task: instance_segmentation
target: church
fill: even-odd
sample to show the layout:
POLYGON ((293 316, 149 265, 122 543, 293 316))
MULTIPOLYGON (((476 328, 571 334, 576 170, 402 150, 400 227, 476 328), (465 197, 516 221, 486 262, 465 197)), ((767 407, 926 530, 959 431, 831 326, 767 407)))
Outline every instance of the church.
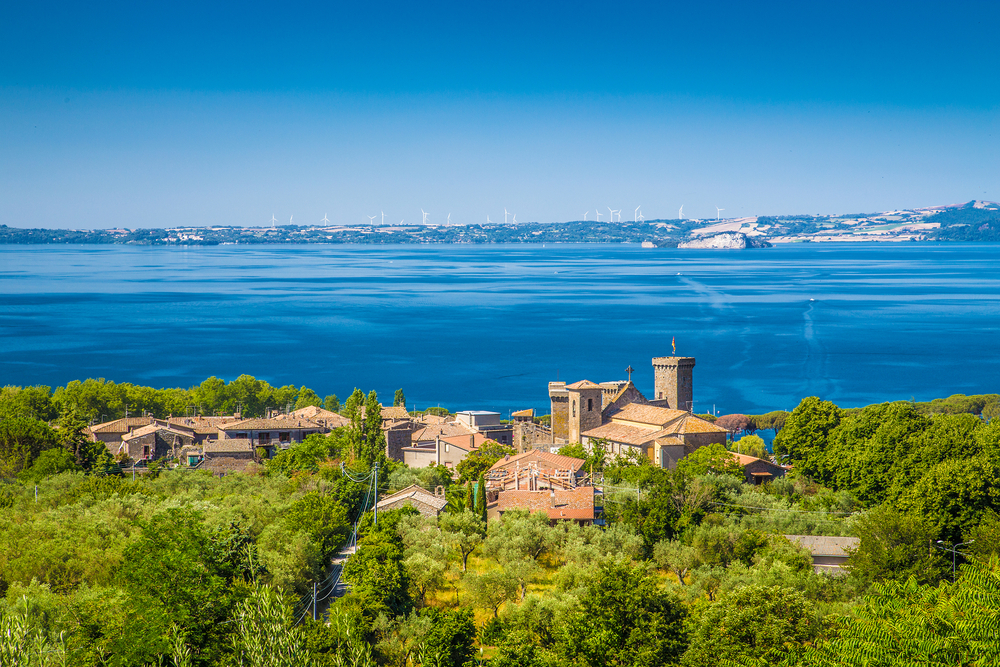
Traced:
POLYGON ((631 366, 628 380, 598 383, 583 380, 570 384, 563 382, 549 382, 551 412, 552 444, 559 445, 579 442, 589 449, 593 446, 602 445, 610 455, 637 454, 664 468, 674 468, 679 459, 702 446, 726 442, 727 431, 692 414, 694 357, 653 357, 654 377, 654 398, 650 400, 631 382, 631 366))

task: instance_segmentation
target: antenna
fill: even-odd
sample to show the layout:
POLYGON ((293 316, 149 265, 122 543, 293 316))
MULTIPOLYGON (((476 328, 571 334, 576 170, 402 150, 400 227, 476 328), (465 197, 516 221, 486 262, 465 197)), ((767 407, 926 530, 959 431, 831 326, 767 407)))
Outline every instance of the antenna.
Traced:
POLYGON ((679 220, 683 219, 683 206, 682 204, 679 210, 678 217, 679 220))
POLYGON ((717 220, 721 219, 720 218, 720 214, 722 210, 726 210, 723 208, 716 207, 717 209, 717 220))
POLYGON ((424 211, 421 207, 421 212, 423 216, 422 223, 422 224, 426 224, 429 213, 424 211))

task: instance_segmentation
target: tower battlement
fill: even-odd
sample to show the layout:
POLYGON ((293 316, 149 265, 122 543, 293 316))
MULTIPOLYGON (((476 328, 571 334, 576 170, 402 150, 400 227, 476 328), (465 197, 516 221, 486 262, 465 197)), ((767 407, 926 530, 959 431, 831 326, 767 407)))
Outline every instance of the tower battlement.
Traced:
POLYGON ((695 357, 659 357, 651 359, 654 370, 654 401, 665 401, 667 408, 691 411, 693 402, 693 369, 695 365, 695 357))

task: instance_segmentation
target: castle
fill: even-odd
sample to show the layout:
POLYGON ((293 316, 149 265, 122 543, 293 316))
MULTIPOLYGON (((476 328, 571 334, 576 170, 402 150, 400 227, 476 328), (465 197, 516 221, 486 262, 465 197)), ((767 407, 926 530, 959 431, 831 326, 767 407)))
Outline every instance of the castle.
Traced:
POLYGON ((701 446, 717 442, 725 444, 727 431, 692 414, 694 357, 653 357, 654 377, 654 399, 647 399, 630 380, 598 383, 584 380, 570 384, 563 382, 549 382, 551 413, 552 445, 580 442, 586 446, 599 441, 611 455, 634 452, 663 467, 672 468, 680 458, 701 446))

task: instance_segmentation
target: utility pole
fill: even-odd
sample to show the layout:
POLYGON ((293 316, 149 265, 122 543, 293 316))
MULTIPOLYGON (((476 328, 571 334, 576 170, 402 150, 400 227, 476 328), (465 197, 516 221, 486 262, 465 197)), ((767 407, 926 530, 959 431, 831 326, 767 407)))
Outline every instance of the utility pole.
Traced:
POLYGON ((313 589, 313 612, 312 617, 315 622, 317 618, 317 584, 314 580, 313 589))
POLYGON ((374 525, 377 526, 378 514, 377 508, 378 498, 378 471, 379 465, 376 461, 374 471, 374 499, 375 503, 374 508, 374 525))

